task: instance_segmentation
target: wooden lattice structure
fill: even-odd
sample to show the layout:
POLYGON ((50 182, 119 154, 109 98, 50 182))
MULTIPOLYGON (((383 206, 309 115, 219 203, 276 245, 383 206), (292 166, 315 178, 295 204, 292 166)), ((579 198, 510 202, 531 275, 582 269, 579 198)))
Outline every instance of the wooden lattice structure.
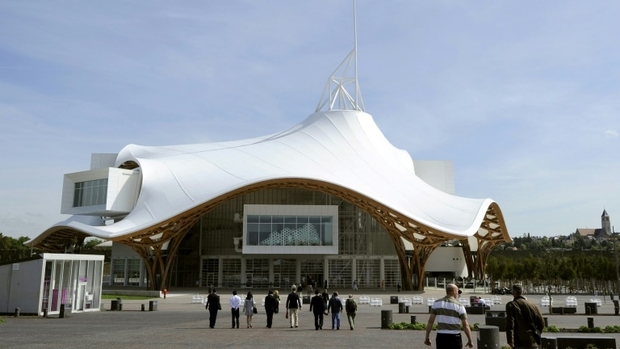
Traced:
MULTIPOLYGON (((224 202, 251 192, 275 188, 300 188, 324 192, 339 197, 350 202, 367 212, 384 228, 394 245, 398 256, 404 290, 422 290, 425 265, 432 252, 444 242, 457 239, 463 241, 463 250, 469 272, 478 278, 484 275, 484 269, 490 252, 496 244, 510 240, 501 212, 497 204, 493 203, 489 206, 477 233, 472 237, 455 236, 429 227, 386 206, 366 196, 329 183, 306 179, 289 178, 266 181, 235 190, 186 211, 176 216, 147 228, 114 238, 109 240, 129 246, 139 254, 144 261, 147 270, 150 289, 166 289, 171 266, 180 244, 188 231, 203 215, 224 202), (407 251, 403 240, 413 244, 413 253, 407 251), (477 249, 473 251, 469 241, 473 237, 477 242, 477 249), (161 275, 161 284, 155 284, 156 275, 161 275)), ((35 247, 48 252, 63 252, 73 243, 81 241, 89 235, 74 229, 58 226, 50 229, 42 240, 35 242, 35 247)))

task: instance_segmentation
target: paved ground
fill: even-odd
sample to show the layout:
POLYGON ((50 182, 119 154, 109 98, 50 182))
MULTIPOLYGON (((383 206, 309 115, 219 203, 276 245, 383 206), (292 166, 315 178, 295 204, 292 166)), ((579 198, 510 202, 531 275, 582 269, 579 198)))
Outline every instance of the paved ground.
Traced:
MULTIPOLYGON (((407 330, 381 330, 381 310, 392 310, 393 322, 410 322, 413 315, 419 323, 428 321, 427 304, 411 306, 409 314, 398 314, 398 305, 390 304, 390 296, 405 296, 420 295, 425 298, 442 296, 443 290, 428 290, 422 293, 388 291, 379 293, 375 292, 358 291, 354 293, 356 299, 361 295, 383 298, 383 307, 374 307, 360 304, 355 331, 350 331, 345 317, 339 332, 329 329, 315 331, 309 305, 305 304, 300 314, 300 328, 291 329, 283 313, 275 315, 273 328, 267 330, 264 312, 259 306, 259 314, 255 315, 252 329, 247 329, 242 314, 240 329, 231 329, 231 317, 227 304, 231 290, 217 290, 222 298, 224 311, 220 311, 215 329, 208 328, 208 313, 201 304, 191 304, 192 295, 198 292, 204 297, 206 290, 187 289, 171 292, 166 298, 158 300, 158 311, 139 311, 143 303, 148 310, 148 301, 123 301, 123 311, 109 311, 110 301, 106 301, 104 311, 69 315, 64 318, 3 317, 4 322, 0 324, 0 348, 98 348, 102 347, 131 348, 248 348, 267 349, 301 347, 335 348, 342 347, 367 348, 428 348, 423 345, 424 332, 407 330)), ((579 307, 577 315, 548 315, 544 312, 550 325, 573 329, 587 325, 587 317, 593 317, 595 326, 620 325, 620 316, 614 316, 613 304, 608 300, 598 310, 600 315, 584 315, 584 304, 591 296, 578 296, 579 307)), ((470 323, 486 324, 484 315, 469 315, 470 323)), ((552 337, 567 336, 597 336, 578 333, 554 333, 545 335, 552 337)), ((254 291, 257 300, 262 300, 266 291, 254 291)), ((616 344, 620 343, 620 334, 604 334, 603 336, 616 338, 616 344)), ((500 346, 506 345, 505 332, 500 332, 500 346)), ((511 296, 502 296, 503 304, 511 300, 511 296)), ((565 297, 559 296, 555 298, 556 304, 561 303, 565 297)), ((530 296, 531 300, 539 303, 540 296, 530 296)), ((465 296, 477 294, 470 290, 465 290, 465 296)), ((474 332, 474 347, 477 347, 477 332, 474 332)), ((494 310, 503 310, 503 306, 495 305, 494 310)))

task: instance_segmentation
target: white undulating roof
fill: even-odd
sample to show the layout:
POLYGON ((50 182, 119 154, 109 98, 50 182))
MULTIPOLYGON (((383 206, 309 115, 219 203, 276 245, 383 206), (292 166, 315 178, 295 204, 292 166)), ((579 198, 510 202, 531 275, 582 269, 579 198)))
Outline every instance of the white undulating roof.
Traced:
MULTIPOLYGON (((370 198, 415 221, 455 237, 469 237, 477 232, 489 206, 494 202, 490 199, 472 199, 454 196, 433 188, 415 175, 413 161, 407 152, 396 148, 386 139, 369 114, 354 110, 331 110, 314 113, 301 123, 285 131, 264 137, 229 142, 168 146, 150 146, 128 145, 120 152, 116 161, 117 166, 130 161, 138 162, 143 176, 140 194, 135 207, 127 217, 113 225, 102 225, 99 218, 73 216, 49 229, 50 233, 60 227, 70 228, 104 239, 115 238, 148 228, 232 191, 266 181, 281 179, 310 179, 331 184, 370 198)), ((45 232, 34 241, 44 238, 45 232)))

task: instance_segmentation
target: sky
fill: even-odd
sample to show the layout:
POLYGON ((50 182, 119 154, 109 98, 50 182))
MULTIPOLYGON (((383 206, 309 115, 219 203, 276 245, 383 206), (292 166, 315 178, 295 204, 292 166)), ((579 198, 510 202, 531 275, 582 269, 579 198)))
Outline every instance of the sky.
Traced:
MULTIPOLYGON (((63 174, 89 170, 91 153, 118 153, 126 144, 171 145, 243 139, 269 134, 290 128, 314 112, 330 75, 354 46, 352 0, 188 1, 37 1, 5 0, 0 3, 0 232, 6 236, 32 238, 68 216, 60 214, 63 174)), ((490 1, 438 1, 358 0, 357 6, 358 79, 366 110, 393 145, 408 151, 414 160, 446 160, 454 162, 456 196, 493 199, 500 205, 511 237, 568 235, 578 228, 599 228, 604 208, 620 231, 620 54, 620 1, 490 1)))

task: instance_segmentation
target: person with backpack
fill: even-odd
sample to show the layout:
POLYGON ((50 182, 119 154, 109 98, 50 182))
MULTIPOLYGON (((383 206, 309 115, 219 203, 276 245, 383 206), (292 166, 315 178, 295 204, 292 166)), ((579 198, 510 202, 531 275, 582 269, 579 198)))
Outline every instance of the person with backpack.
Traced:
POLYGON ((339 330, 341 321, 341 313, 343 310, 343 306, 341 301, 339 297, 338 296, 338 292, 334 292, 332 297, 330 298, 329 303, 329 311, 331 311, 332 317, 332 330, 337 329, 335 330, 339 330))
POLYGON ((347 319, 350 326, 350 329, 353 330, 355 326, 355 318, 357 310, 357 305, 354 299, 353 300, 353 295, 350 294, 348 299, 346 300, 345 305, 345 310, 347 315, 347 319))

